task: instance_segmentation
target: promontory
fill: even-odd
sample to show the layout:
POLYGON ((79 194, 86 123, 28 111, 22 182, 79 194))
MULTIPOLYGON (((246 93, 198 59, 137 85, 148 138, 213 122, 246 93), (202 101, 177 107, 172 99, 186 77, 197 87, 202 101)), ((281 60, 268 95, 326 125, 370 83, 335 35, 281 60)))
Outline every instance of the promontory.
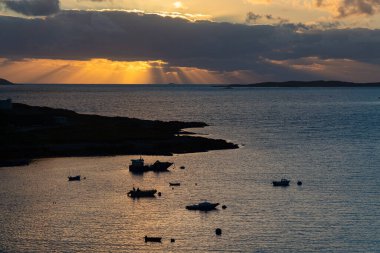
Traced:
POLYGON ((211 139, 182 133, 184 128, 198 128, 208 126, 202 122, 186 122, 172 121, 168 122, 145 120, 123 117, 109 117, 94 115, 79 114, 69 110, 32 106, 13 102, 11 109, 0 110, 0 166, 12 166, 26 164, 32 160, 38 158, 84 156, 136 155, 167 155, 197 152, 205 152, 211 150, 234 149, 239 147, 235 144, 218 139, 211 139))
POLYGON ((0 79, 0 85, 12 85, 15 84, 5 79, 1 78, 0 79))

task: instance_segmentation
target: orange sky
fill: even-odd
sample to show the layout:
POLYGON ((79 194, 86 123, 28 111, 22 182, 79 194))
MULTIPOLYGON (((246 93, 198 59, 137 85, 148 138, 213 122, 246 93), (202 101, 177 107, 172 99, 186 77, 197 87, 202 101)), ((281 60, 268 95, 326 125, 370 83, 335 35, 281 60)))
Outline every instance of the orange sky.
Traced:
MULTIPOLYGON (((38 51, 37 56, 29 52, 24 55, 16 50, 0 58, 0 77, 21 83, 109 83, 120 84, 189 83, 205 84, 228 83, 246 83, 294 79, 334 79, 346 81, 375 81, 380 79, 377 69, 379 65, 375 56, 371 59, 350 56, 351 49, 347 45, 347 55, 327 53, 320 50, 324 43, 315 45, 319 51, 314 53, 312 48, 305 49, 299 54, 289 47, 285 49, 272 47, 272 52, 280 52, 279 56, 272 56, 269 49, 266 56, 259 55, 253 47, 254 53, 247 51, 247 55, 252 54, 252 62, 248 64, 249 57, 243 59, 237 58, 236 68, 233 67, 234 59, 224 65, 214 64, 219 58, 213 54, 202 56, 196 50, 194 59, 185 52, 191 50, 191 47, 173 56, 169 50, 163 57, 141 55, 125 57, 121 60, 116 57, 98 57, 97 54, 80 57, 74 54, 56 57, 47 52, 44 58, 44 52, 38 51), (288 50, 293 55, 286 58, 283 50, 288 50), (163 60, 165 57, 174 61, 163 60), (186 60, 195 62, 187 64, 186 60), (205 64, 201 64, 204 56, 205 64)), ((380 4, 378 0, 355 1, 333 0, 276 0, 206 0, 102 0, 98 1, 84 0, 46 0, 46 4, 56 3, 59 7, 48 14, 38 14, 40 10, 31 10, 27 13, 24 7, 0 2, 0 27, 8 25, 1 18, 15 17, 21 20, 45 20, 61 12, 73 10, 78 13, 92 12, 100 14, 92 16, 95 34, 99 29, 101 36, 108 37, 110 31, 117 33, 126 29, 102 13, 122 10, 127 13, 156 14, 162 17, 172 17, 189 20, 193 22, 200 20, 207 20, 211 23, 220 22, 243 25, 249 27, 264 25, 268 27, 279 27, 278 38, 287 43, 295 38, 296 33, 313 33, 313 29, 319 32, 339 30, 356 31, 360 28, 366 32, 363 41, 356 42, 359 48, 378 43, 377 35, 380 24, 380 4), (289 33, 293 33, 293 37, 287 37, 288 27, 289 33), (365 41, 366 36, 374 41, 365 41)), ((221 40, 216 45, 220 52, 239 51, 239 48, 231 48, 221 40)), ((142 38, 141 43, 145 48, 134 47, 144 52, 154 49, 142 38)), ((82 40, 91 43, 92 37, 74 38, 67 43, 78 43, 82 40)), ((52 37, 46 43, 52 45, 61 43, 60 39, 52 37)), ((24 39, 15 39, 6 43, 20 44, 24 39)), ((172 44, 173 51, 184 46, 180 44, 172 44)), ((34 47, 29 43, 18 45, 22 48, 34 47)), ((66 36, 65 31, 68 27, 63 27, 61 36, 66 36)), ((39 46, 43 38, 32 43, 39 46)), ((64 44, 57 48, 77 46, 64 44)), ((198 38, 191 38, 199 46, 198 38)), ((49 51, 50 46, 45 46, 43 50, 49 51)), ((329 51, 334 50, 335 45, 330 46, 329 51)), ((28 31, 34 37, 34 30, 28 31)), ((14 38, 21 38, 17 33, 14 38)), ((356 39, 354 34, 350 40, 356 39)), ((206 43, 208 38, 202 38, 206 43)), ((158 55, 162 52, 152 52, 158 55)), ((227 55, 223 60, 228 61, 227 55)), ((281 46, 281 41, 276 46, 281 46)), ((76 29, 72 26, 68 29, 76 29)), ((355 45, 353 41, 350 46, 355 45)))
POLYGON ((174 83, 180 84, 185 83, 207 84, 228 83, 226 80, 235 80, 238 82, 243 82, 249 79, 244 73, 231 72, 225 75, 216 72, 204 70, 196 68, 182 67, 177 67, 165 68, 167 63, 160 61, 136 61, 132 62, 118 61, 112 61, 104 59, 94 59, 86 61, 68 60, 34 59, 25 59, 21 61, 12 61, 7 63, 6 59, 0 59, 0 71, 2 76, 17 83, 33 83, 56 84, 152 84, 157 83, 161 84, 174 83))

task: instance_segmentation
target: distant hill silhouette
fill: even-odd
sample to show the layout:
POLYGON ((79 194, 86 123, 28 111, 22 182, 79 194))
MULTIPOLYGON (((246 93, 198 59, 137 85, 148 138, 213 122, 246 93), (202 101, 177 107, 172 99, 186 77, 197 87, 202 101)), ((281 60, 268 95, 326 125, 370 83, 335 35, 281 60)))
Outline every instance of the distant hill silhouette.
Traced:
POLYGON ((227 85, 227 87, 380 87, 380 82, 374 83, 355 83, 351 82, 331 81, 325 81, 319 80, 317 81, 297 81, 275 82, 266 82, 251 84, 237 84, 227 85))
POLYGON ((12 85, 15 84, 5 79, 0 78, 0 85, 12 85))

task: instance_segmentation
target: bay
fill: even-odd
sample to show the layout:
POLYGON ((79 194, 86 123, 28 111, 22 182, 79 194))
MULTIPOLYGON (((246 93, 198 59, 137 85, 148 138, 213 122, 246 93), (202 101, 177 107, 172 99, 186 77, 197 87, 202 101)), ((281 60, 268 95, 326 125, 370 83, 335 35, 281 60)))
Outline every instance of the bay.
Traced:
POLYGON ((254 88, 225 89, 207 86, 157 86, 139 85, 135 86, 101 85, 19 85, 0 88, 0 99, 12 98, 14 102, 69 109, 82 113, 160 120, 203 121, 209 124, 207 128, 190 130, 212 138, 222 138, 241 145, 241 149, 160 157, 143 156, 148 163, 158 159, 173 161, 175 166, 170 173, 160 174, 148 173, 143 176, 132 176, 128 170, 129 161, 137 156, 40 159, 26 167, 0 168, 0 251, 9 252, 244 252, 377 252, 380 244, 380 130, 380 88, 254 88), (163 195, 152 200, 132 200, 125 195, 133 186, 158 189, 163 195), (228 209, 207 213, 191 212, 185 209, 186 205, 199 202, 204 199, 226 205, 228 209), (276 188, 271 185, 272 180, 278 180, 283 177, 290 179, 292 184, 286 188, 276 188), (144 243, 144 235, 163 237, 163 244, 144 243), (78 173, 87 177, 80 182, 67 182, 67 175, 78 173), (172 189, 168 184, 172 181, 180 181, 182 186, 172 189), (214 232, 217 227, 223 230, 222 236, 216 236, 214 232), (303 186, 296 186, 297 180, 302 180, 303 186), (186 166, 185 170, 178 169, 182 165, 186 166), (175 244, 169 241, 175 237, 175 244))

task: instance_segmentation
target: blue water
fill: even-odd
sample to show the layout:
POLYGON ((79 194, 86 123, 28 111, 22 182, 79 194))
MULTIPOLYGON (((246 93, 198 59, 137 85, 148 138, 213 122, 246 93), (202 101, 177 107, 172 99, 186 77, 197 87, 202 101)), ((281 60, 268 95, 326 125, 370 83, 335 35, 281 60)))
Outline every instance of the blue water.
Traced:
POLYGON ((380 88, 320 88, 226 89, 202 86, 102 86, 80 85, 25 85, 0 88, 0 99, 11 98, 16 102, 69 109, 83 113, 165 120, 203 121, 211 125, 207 128, 191 130, 209 137, 226 139, 241 145, 241 149, 181 155, 170 157, 144 157, 149 163, 157 159, 174 161, 176 166, 171 173, 158 175, 149 173, 142 176, 133 176, 128 172, 129 156, 94 158, 69 158, 41 159, 26 167, 0 169, 0 251, 11 252, 255 252, 380 252, 380 88), (133 201, 125 195, 132 186, 157 189, 162 192, 162 197, 152 200, 133 201), (228 209, 205 214, 187 211, 184 207, 203 199, 227 205, 228 209), (289 188, 273 188, 270 181, 287 177, 292 183, 289 188), (76 183, 67 183, 67 175, 77 173, 87 176, 87 180, 76 183), (144 244, 144 235, 163 237, 163 244, 144 244), (181 181, 181 187, 173 189, 167 184, 171 181, 181 181), (214 232, 219 227, 223 229, 222 237, 217 237, 214 232), (295 184, 297 180, 303 180, 301 188, 295 184), (170 243, 170 238, 176 238, 176 243, 170 243), (185 164, 186 170, 177 169, 185 164))

